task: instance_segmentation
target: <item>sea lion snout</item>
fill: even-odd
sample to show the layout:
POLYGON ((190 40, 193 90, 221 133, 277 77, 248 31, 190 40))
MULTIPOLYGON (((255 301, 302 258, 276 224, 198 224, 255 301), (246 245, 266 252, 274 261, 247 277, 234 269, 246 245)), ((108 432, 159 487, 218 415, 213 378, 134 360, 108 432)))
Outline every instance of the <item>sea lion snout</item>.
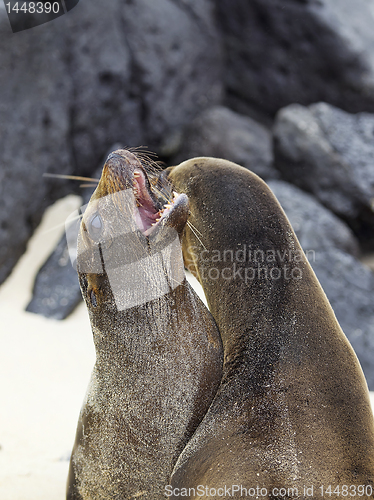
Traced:
MULTIPOLYGON (((78 243, 77 267, 78 272, 90 275, 89 280, 94 276, 107 275, 111 289, 107 296, 102 298, 95 294, 97 304, 104 300, 109 301, 113 298, 119 310, 123 310, 144 303, 172 290, 184 281, 184 272, 180 242, 180 238, 189 214, 189 204, 187 195, 172 192, 170 185, 161 193, 155 185, 155 179, 149 179, 152 174, 133 153, 125 150, 117 150, 109 155, 105 163, 99 183, 83 215, 78 243)), ((90 294, 86 292, 85 297, 90 306, 94 306, 90 294)))
MULTIPOLYGON (((110 154, 105 163, 99 184, 91 199, 92 202, 109 196, 108 202, 119 209, 120 213, 117 218, 121 220, 131 219, 135 225, 134 230, 138 230, 146 236, 155 235, 163 227, 173 228, 179 233, 181 233, 187 221, 189 208, 187 196, 176 193, 172 193, 171 189, 161 190, 156 186, 152 184, 149 177, 150 173, 136 156, 128 150, 119 149, 110 154)), ((99 216, 92 218, 91 223, 93 235, 98 234, 102 229, 99 216)))

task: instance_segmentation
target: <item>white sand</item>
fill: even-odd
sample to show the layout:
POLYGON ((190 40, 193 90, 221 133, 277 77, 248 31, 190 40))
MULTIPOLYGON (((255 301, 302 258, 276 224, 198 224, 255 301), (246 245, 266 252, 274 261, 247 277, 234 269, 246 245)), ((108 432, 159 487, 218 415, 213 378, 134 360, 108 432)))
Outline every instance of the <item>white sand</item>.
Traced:
MULTIPOLYGON (((62 225, 66 217, 79 206, 79 197, 70 196, 59 202, 47 211, 41 225, 29 244, 27 251, 8 280, 0 288, 0 404, 0 500, 64 500, 69 455, 74 441, 75 431, 80 408, 87 386, 94 360, 94 351, 90 326, 85 306, 81 304, 72 316, 63 321, 50 320, 23 311, 30 299, 34 276, 59 239, 64 229, 62 225), (59 228, 53 231, 45 232, 59 224, 59 228)), ((374 405, 374 393, 370 394, 374 405)))
POLYGON ((94 361, 94 351, 90 326, 86 309, 82 303, 72 316, 64 321, 49 320, 34 314, 23 311, 30 299, 33 280, 37 271, 59 239, 64 229, 62 225, 56 230, 45 233, 46 230, 59 224, 79 205, 79 198, 71 196, 48 210, 41 225, 28 246, 28 250, 10 277, 0 289, 0 399, 1 403, 0 420, 0 500, 63 500, 65 496, 65 486, 68 469, 68 459, 74 440, 78 416, 94 361))

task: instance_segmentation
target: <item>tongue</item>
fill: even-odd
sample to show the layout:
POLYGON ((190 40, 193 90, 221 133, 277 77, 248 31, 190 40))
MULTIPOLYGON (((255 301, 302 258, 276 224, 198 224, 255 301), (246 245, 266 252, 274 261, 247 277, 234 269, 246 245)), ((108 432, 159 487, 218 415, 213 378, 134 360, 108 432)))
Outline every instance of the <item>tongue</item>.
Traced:
POLYGON ((138 207, 135 214, 135 220, 137 225, 142 232, 144 232, 149 229, 159 216, 158 212, 154 213, 155 212, 151 211, 144 207, 138 207))

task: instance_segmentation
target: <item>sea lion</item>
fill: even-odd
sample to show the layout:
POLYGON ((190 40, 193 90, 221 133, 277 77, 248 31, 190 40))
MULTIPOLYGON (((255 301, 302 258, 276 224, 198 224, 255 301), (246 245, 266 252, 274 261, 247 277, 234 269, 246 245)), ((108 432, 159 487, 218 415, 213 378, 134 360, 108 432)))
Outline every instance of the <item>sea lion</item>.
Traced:
POLYGON ((163 209, 150 184, 145 168, 134 154, 126 150, 118 150, 108 156, 100 181, 83 215, 78 241, 77 266, 82 293, 89 312, 96 352, 96 361, 78 424, 76 439, 71 458, 67 489, 67 500, 90 500, 143 498, 152 500, 164 498, 164 490, 178 456, 207 410, 220 382, 222 363, 222 344, 217 328, 210 314, 185 279, 179 236, 188 218, 188 200, 186 196, 174 194, 173 200, 163 209))
POLYGON ((201 283, 210 309, 220 331, 224 348, 224 363, 222 381, 213 402, 194 435, 179 457, 166 491, 169 498, 189 497, 203 499, 241 497, 282 499, 287 498, 374 498, 374 426, 367 385, 357 358, 339 325, 331 307, 282 209, 267 185, 252 172, 228 161, 211 158, 195 158, 169 169, 169 177, 178 192, 187 194, 190 203, 191 227, 185 227, 182 244, 185 263, 201 283))

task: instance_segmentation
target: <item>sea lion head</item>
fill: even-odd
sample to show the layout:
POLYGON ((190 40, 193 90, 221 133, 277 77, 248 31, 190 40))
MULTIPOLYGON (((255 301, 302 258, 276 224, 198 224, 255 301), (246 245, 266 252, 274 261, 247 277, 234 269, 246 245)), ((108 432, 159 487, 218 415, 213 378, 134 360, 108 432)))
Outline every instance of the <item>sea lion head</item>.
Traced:
POLYGON ((199 156, 168 169, 168 177, 177 191, 186 193, 189 199, 191 215, 189 225, 185 227, 182 242, 184 261, 187 268, 198 279, 204 290, 210 310, 220 328, 220 332, 225 346, 226 337, 232 330, 233 316, 239 322, 243 321, 249 324, 246 316, 234 314, 239 304, 246 304, 251 311, 251 320, 254 325, 255 310, 259 317, 266 313, 266 308, 277 311, 275 294, 279 304, 283 298, 285 302, 292 286, 296 291, 300 281, 300 276, 309 276, 310 272, 301 248, 284 212, 270 189, 257 175, 242 167, 226 160, 199 156), (232 315, 228 314, 229 307, 233 309, 232 315))
POLYGON ((131 227, 145 236, 154 238, 162 228, 167 227, 175 229, 179 234, 182 232, 188 217, 188 197, 184 194, 179 195, 175 191, 172 195, 170 186, 164 186, 162 194, 157 186, 151 184, 149 178, 153 172, 147 172, 146 168, 135 154, 125 149, 120 149, 111 153, 105 162, 99 183, 91 198, 82 221, 82 229, 92 241, 103 241, 106 237, 110 238, 118 224, 112 222, 115 217, 127 228, 131 227), (103 218, 106 214, 109 218, 104 225, 103 218), (112 213, 106 213, 111 209, 112 213))
MULTIPOLYGON (((167 247, 172 269, 174 257, 178 260, 179 238, 187 221, 189 213, 188 197, 184 194, 173 193, 170 186, 157 184, 157 178, 135 154, 125 149, 120 149, 111 153, 105 162, 100 180, 87 206, 82 218, 78 240, 77 267, 83 294, 89 307, 97 307, 103 304, 113 304, 114 289, 121 287, 126 296, 141 294, 143 289, 150 290, 151 286, 140 282, 151 276, 155 267, 161 267, 159 256, 167 247), (140 271, 140 267, 146 270, 143 277, 140 271), (117 282, 120 275, 124 284, 117 282)), ((154 287, 164 290, 157 282, 158 277, 153 277, 154 287)), ((160 280, 165 271, 161 269, 160 280)), ((155 295, 150 292, 149 297, 155 295)))

